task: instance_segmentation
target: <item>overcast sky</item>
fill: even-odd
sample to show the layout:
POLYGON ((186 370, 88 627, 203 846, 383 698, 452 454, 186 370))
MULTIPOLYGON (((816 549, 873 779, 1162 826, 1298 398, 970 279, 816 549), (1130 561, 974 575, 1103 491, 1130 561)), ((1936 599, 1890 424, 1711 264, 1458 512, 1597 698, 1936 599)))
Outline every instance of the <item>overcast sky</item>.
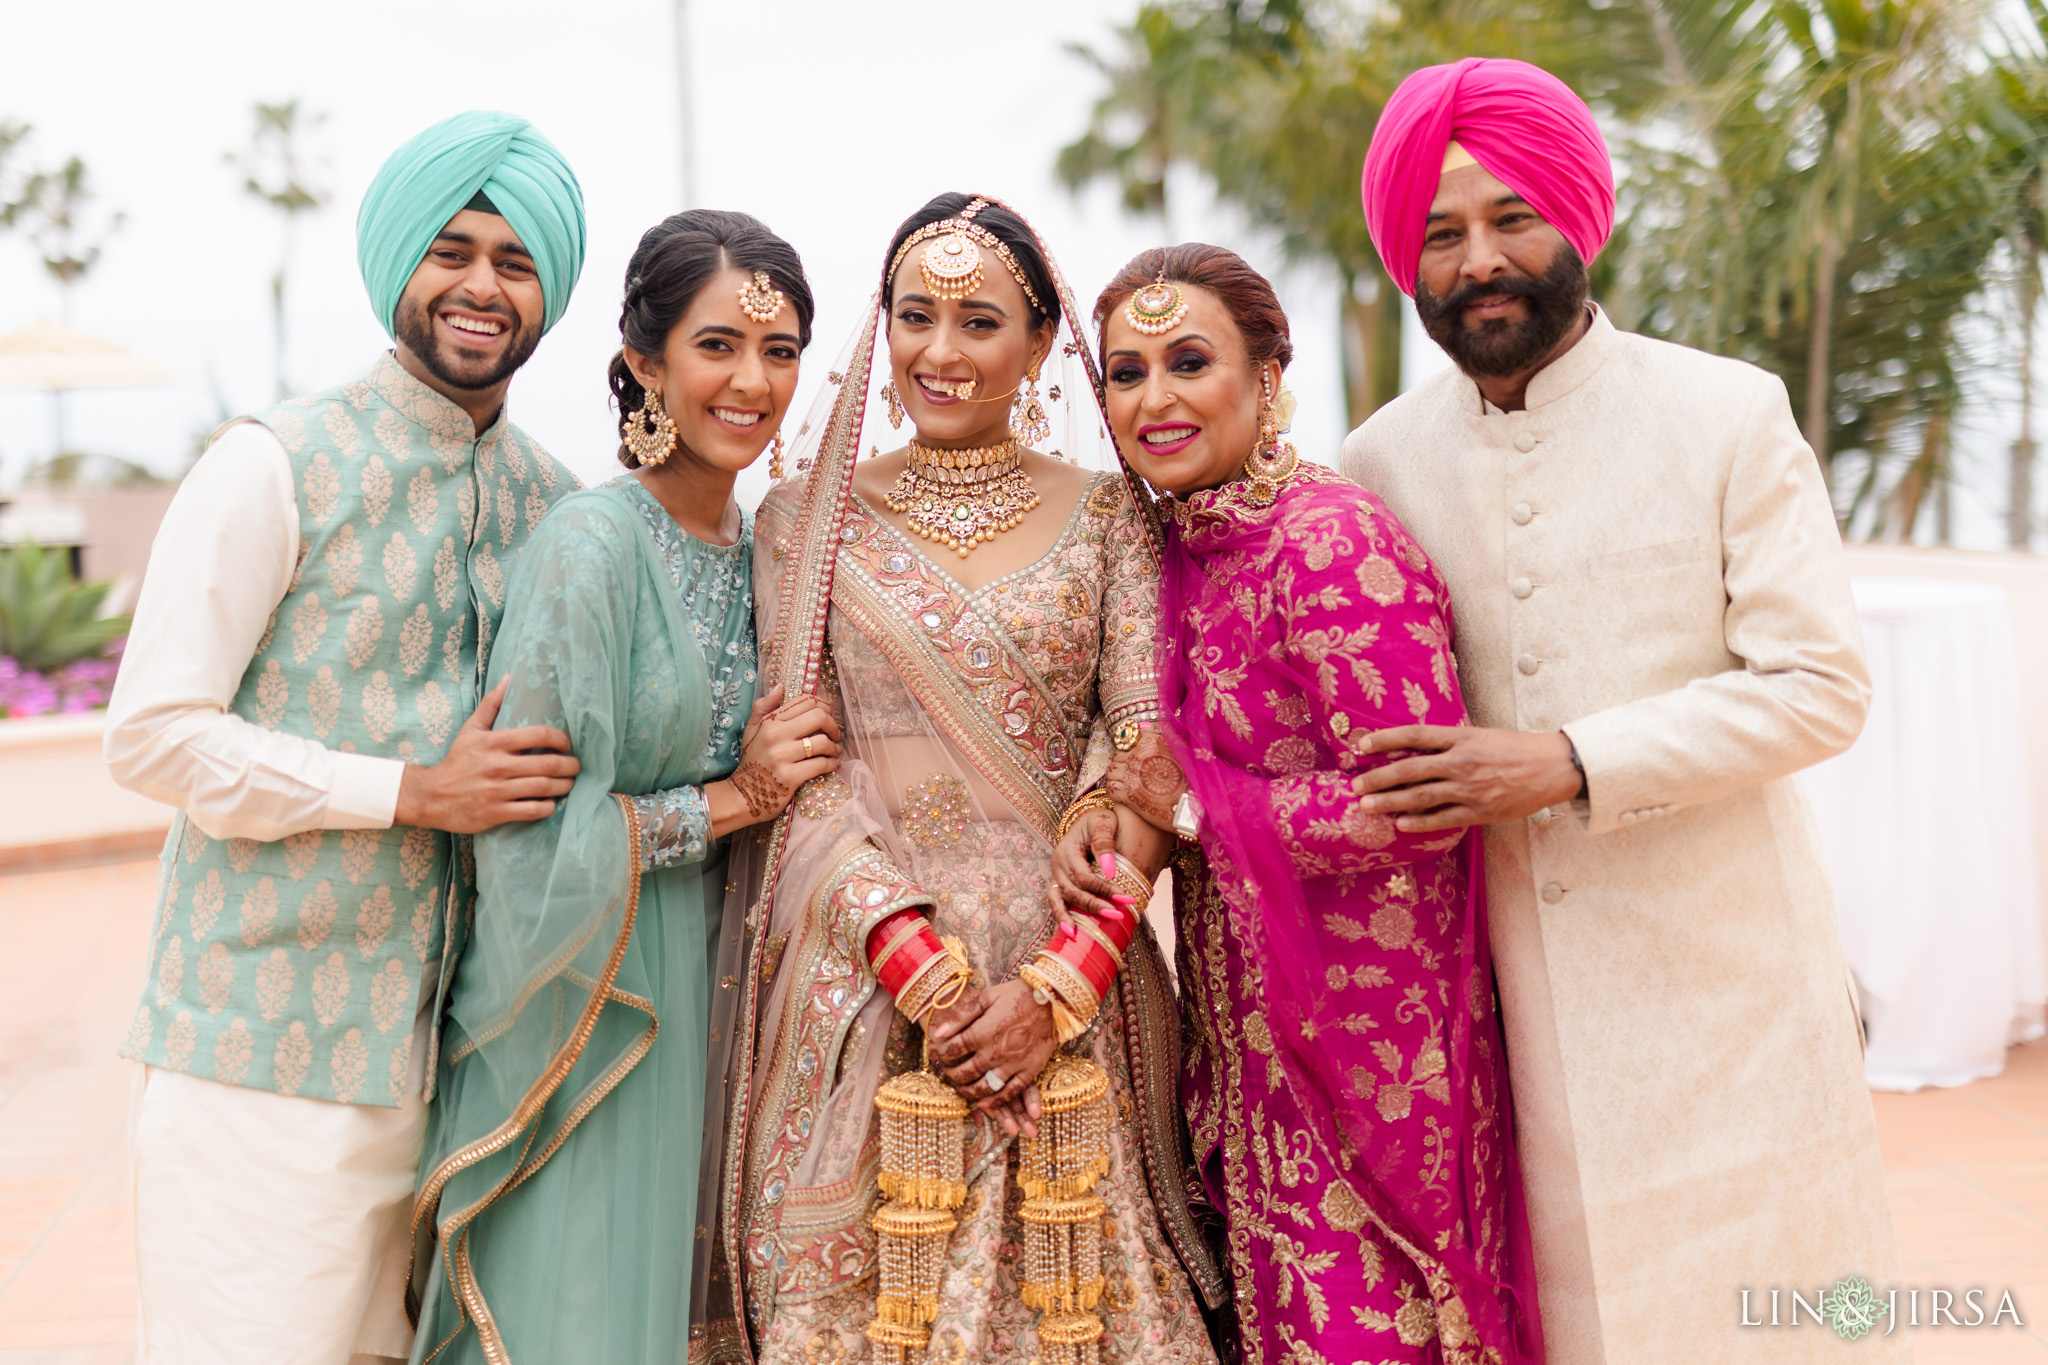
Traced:
MULTIPOLYGON (((34 124, 31 154, 46 165, 81 154, 108 209, 126 216, 71 305, 71 324, 187 370, 199 385, 144 394, 79 393, 68 400, 69 444, 176 469, 218 417, 266 405, 273 394, 268 289, 283 235, 275 214, 244 194, 225 154, 248 145, 254 102, 293 99, 324 119, 305 139, 331 203, 303 219, 289 282, 289 383, 299 393, 358 377, 387 340, 369 310, 354 260, 353 223, 362 191, 388 152, 425 125, 466 108, 502 108, 527 116, 565 152, 584 186, 590 251, 575 300, 512 388, 513 417, 588 480, 617 468, 603 370, 615 346, 622 268, 640 232, 682 205, 674 0, 488 0, 351 0, 346 4, 265 0, 0 0, 0 117, 34 124)), ((1053 155, 1083 129, 1099 78, 1065 49, 1075 42, 1103 48, 1137 0, 1038 0, 1028 5, 902 3, 898 0, 689 0, 700 201, 757 214, 802 252, 821 308, 797 406, 800 412, 853 324, 894 225, 935 192, 984 189, 1010 200, 1038 225, 1083 301, 1133 252, 1162 241, 1162 225, 1122 214, 1105 188, 1077 202, 1052 181, 1053 155)), ((1295 331, 1296 440, 1307 458, 1333 463, 1344 429, 1332 281, 1313 271, 1284 271, 1271 239, 1206 206, 1192 183, 1174 210, 1178 231, 1234 247, 1275 278, 1295 331)), ((1962 542, 1999 545, 2002 420, 1995 415, 1964 454, 1966 478, 1987 493, 1958 499, 1962 542)), ((18 236, 0 239, 0 333, 61 311, 59 294, 18 236)), ((0 394, 0 486, 52 450, 49 401, 40 395, 0 394)), ((1445 364, 1410 316, 1409 382, 1445 364)), ((741 492, 751 502, 764 481, 758 468, 741 492)))
MULTIPOLYGON (((512 388, 514 418, 589 480, 616 469, 603 369, 615 346, 622 268, 640 232, 682 204, 673 0, 500 0, 478 5, 365 0, 323 5, 221 0, 169 5, 131 0, 0 0, 0 117, 32 122, 41 161, 82 154, 108 207, 127 217, 72 303, 72 323, 211 380, 231 413, 266 404, 272 388, 267 287, 282 241, 276 215, 245 195, 224 154, 247 145, 254 101, 294 98, 326 119, 307 136, 331 205, 304 217, 289 282, 289 383, 302 392, 359 376, 386 340, 368 307, 355 264, 352 226, 362 191, 386 154, 423 125, 470 107, 501 107, 527 116, 563 150, 583 183, 589 214, 589 255, 574 302, 512 388)), ((1034 219, 1082 299, 1135 251, 1160 241, 1161 224, 1123 215, 1106 191, 1077 202, 1051 179, 1053 155, 1084 126, 1097 78, 1065 45, 1104 45, 1134 1, 1042 0, 1030 6, 691 0, 699 197, 704 205, 752 211, 800 249, 821 305, 798 411, 855 322, 894 224, 935 192, 990 190, 1034 219)), ((1310 457, 1332 461, 1343 430, 1331 284, 1312 273, 1282 276, 1272 245, 1193 203, 1176 210, 1177 228, 1240 248, 1277 277, 1297 329, 1298 440, 1310 457)), ((175 467, 219 412, 205 385, 142 395, 80 393, 68 400, 69 444, 175 467)), ((0 239, 0 332, 61 311, 60 297, 19 238, 0 239)), ((9 481, 51 449, 50 405, 42 396, 0 395, 0 475, 9 481)))

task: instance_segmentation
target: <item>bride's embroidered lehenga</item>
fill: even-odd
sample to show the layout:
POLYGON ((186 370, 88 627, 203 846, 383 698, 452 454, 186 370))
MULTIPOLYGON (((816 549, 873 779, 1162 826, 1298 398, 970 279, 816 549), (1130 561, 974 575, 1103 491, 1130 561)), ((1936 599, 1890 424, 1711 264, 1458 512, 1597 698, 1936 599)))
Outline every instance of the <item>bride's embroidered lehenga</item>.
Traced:
MULTIPOLYGON (((774 829, 736 849, 712 1041, 727 1039, 728 1130, 708 1137, 707 1175, 719 1178, 719 1238, 693 1314, 692 1358, 832 1363, 870 1358, 864 1330, 876 1315, 877 1087, 919 1063, 918 1038, 869 964, 870 932, 907 907, 925 906, 937 933, 958 937, 985 984, 1008 980, 1051 935, 1049 857, 1060 812, 1107 768, 1113 724, 1156 718, 1153 642, 1157 573, 1152 536, 1122 475, 1102 472, 1088 482, 1055 543, 1038 561, 970 591, 851 491, 850 478, 869 393, 880 298, 798 443, 800 475, 771 490, 756 519, 756 578, 765 682, 826 699, 843 718, 846 758, 839 773, 808 785, 774 829)), ((1090 1032, 1072 1045, 1107 1071, 1114 1110, 1103 1235, 1102 1360, 1213 1361, 1201 1309, 1228 1296, 1190 1211, 1178 1091, 1178 1027, 1170 980, 1150 930, 1139 932, 1090 1032)), ((948 1244, 927 1360, 1026 1363, 1037 1357, 1036 1312, 1022 1303, 1017 1145, 979 1113, 967 1121, 967 1194, 948 1244)), ((1085 350, 1072 344, 1073 303, 1061 284, 1063 323, 1065 450, 1106 445, 1085 350)))

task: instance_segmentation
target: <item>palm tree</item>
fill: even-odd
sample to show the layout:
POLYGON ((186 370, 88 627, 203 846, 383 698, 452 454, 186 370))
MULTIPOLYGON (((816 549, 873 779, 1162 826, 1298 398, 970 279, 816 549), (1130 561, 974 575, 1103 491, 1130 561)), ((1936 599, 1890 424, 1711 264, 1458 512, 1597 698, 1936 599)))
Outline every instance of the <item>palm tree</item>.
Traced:
POLYGON ((1783 376, 1799 403, 1805 435, 1831 478, 1845 526, 1865 514, 1893 537, 1909 536, 1927 495, 1947 480, 1950 436, 1970 365, 1959 326, 1983 300, 2003 235, 2000 210, 2011 176, 1984 130, 1981 80, 1975 69, 1986 35, 1981 10, 1950 0, 1761 0, 1755 3, 1661 8, 1672 95, 1647 115, 1631 145, 1627 216, 1636 223, 1617 311, 1624 325, 1753 360, 1783 376), (1860 456, 1860 477, 1847 483, 1839 455, 1860 456))
POLYGON ((58 170, 33 176, 26 211, 28 234, 45 268, 60 285, 63 315, 69 321, 74 290, 100 259, 105 239, 120 227, 125 217, 120 212, 98 219, 89 208, 99 196, 90 186, 88 168, 81 158, 72 155, 58 170))
POLYGON ((271 284, 273 320, 273 362, 277 396, 281 400, 291 395, 286 373, 287 338, 285 288, 294 246, 298 216, 326 204, 329 193, 311 184, 299 141, 307 128, 324 121, 324 116, 302 116, 297 99, 277 104, 256 103, 254 129, 249 147, 242 154, 229 154, 227 160, 244 171, 244 191, 282 215, 283 232, 280 253, 271 284))
POLYGON ((30 207, 40 188, 40 179, 32 173, 15 169, 22 147, 33 129, 29 125, 9 120, 0 120, 0 232, 14 228, 30 207))
POLYGON ((2044 295, 2043 259, 2048 255, 2048 0, 2025 0, 2026 24, 2007 36, 2008 57, 1991 72, 1988 91, 1989 121, 2006 144, 2016 168, 2005 231, 2012 263, 2012 325, 2018 330, 2019 430, 2010 451, 2007 517, 2008 546, 2022 551, 2032 548, 2035 444, 2033 433, 2033 384, 2038 318, 2044 295))
POLYGON ((1058 173, 1076 190, 1098 178, 1115 179, 1128 210, 1165 214, 1166 169, 1178 160, 1209 174, 1220 198, 1278 230, 1288 259, 1328 266, 1337 276, 1347 406, 1354 425, 1400 392, 1404 298, 1383 270, 1363 222, 1357 189, 1364 153, 1387 97, 1410 70, 1480 51, 1538 60, 1608 103, 1631 108, 1648 96, 1654 47, 1643 15, 1621 7, 1597 8, 1588 0, 1446 0, 1393 0, 1366 13, 1294 0, 1169 0, 1145 5, 1124 34, 1121 60, 1082 52, 1107 81, 1087 133, 1060 154, 1058 173))

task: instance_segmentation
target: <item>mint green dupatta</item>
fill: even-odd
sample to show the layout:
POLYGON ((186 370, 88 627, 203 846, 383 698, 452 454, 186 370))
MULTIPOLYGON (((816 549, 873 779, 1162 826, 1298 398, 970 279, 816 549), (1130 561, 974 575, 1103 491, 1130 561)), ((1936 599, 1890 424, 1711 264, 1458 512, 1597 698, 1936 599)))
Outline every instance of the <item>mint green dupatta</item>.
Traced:
MULTIPOLYGON (((582 766, 573 791, 548 820, 502 827, 475 838, 478 891, 446 1015, 442 1073, 416 1200, 414 1289, 421 1315, 417 1359, 547 1361, 575 1358, 628 1362, 657 1359, 685 1337, 703 1110, 711 939, 724 876, 721 846, 706 861, 641 873, 637 819, 628 797, 706 780, 731 764, 706 738, 712 725, 711 680, 687 613, 651 536, 643 489, 621 483, 565 497, 542 524, 514 576, 488 682, 510 682, 498 728, 545 723, 564 728, 582 766)), ((732 638, 735 621, 718 620, 712 637, 732 638)))

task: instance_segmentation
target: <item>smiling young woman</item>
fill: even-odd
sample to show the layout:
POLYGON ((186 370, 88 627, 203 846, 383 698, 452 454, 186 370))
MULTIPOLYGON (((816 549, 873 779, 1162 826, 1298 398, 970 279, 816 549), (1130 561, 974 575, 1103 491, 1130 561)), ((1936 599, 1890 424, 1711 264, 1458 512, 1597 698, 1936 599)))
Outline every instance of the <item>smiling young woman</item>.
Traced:
MULTIPOLYGON (((697 1239, 699 1174, 716 939, 731 831, 777 816, 800 783, 836 769, 838 725, 815 700, 756 695, 751 523, 731 499, 734 480, 773 440, 789 403, 813 313, 797 253, 752 217, 694 210, 668 218, 645 234, 629 265, 620 326, 624 347, 610 369, 630 473, 563 498, 540 524, 506 591, 503 627, 490 654, 490 683, 506 687, 499 725, 548 725, 567 733, 582 770, 553 817, 475 840, 476 904, 452 994, 415 1221, 440 1252, 417 1260, 422 1348, 442 1361, 593 1360, 638 1365, 677 1359, 709 1238, 697 1239)), ((475 535, 538 514, 493 491, 486 464, 475 535)))
POLYGON ((845 765, 807 788, 731 880, 726 936, 748 949, 729 969, 739 997, 721 1223, 730 1314, 703 1322, 710 1358, 745 1355, 780 1364, 875 1357, 908 1346, 926 1359, 1016 1365, 1100 1359, 1195 1365, 1215 1359, 1201 1306, 1222 1301, 1222 1279, 1188 1207, 1174 1087, 1177 1028, 1163 959, 1135 911, 1170 842, 1129 812, 1128 862, 1116 886, 1090 872, 1090 906, 1059 924, 1049 854, 1076 802, 1110 805, 1096 789, 1117 738, 1156 720, 1151 633, 1157 568, 1149 529, 1107 442, 1072 298, 1035 232, 1003 204, 948 193, 910 215, 887 245, 875 300, 795 446, 797 472, 763 500, 757 566, 767 680, 816 694, 844 723, 845 765), (1046 1132, 1035 1081, 1058 1072, 1093 1084, 1102 1159, 1060 1209, 1059 1236, 1083 1239, 1064 1279, 1032 1248, 1053 1235, 1015 1137, 1068 1142, 1079 1113, 1046 1132), (958 1177, 901 1180, 907 1149, 877 1109, 917 1087, 933 1145, 950 1132, 958 1177), (858 460, 871 394, 880 420, 912 424, 903 448, 858 460), (904 1226, 928 1232, 909 1285, 904 1226), (898 1207, 909 1189, 946 1207, 898 1207))
POLYGON ((1247 1358, 1528 1363, 1541 1358, 1532 1266, 1508 1124, 1504 1054, 1492 994, 1478 837, 1405 834, 1359 805, 1353 775, 1386 759, 1363 756, 1371 731, 1407 722, 1465 723, 1452 662, 1448 590, 1427 557, 1375 495, 1298 456, 1283 440, 1281 372, 1291 355, 1286 319, 1267 281, 1229 250, 1190 243, 1139 254, 1097 300, 1112 433, 1133 467, 1165 496, 1158 649, 1163 740, 1146 739, 1115 758, 1105 785, 1131 808, 1184 837, 1174 876, 1182 1006, 1193 1027, 1180 1082, 1202 1186, 1228 1222, 1228 1250, 1247 1358))

